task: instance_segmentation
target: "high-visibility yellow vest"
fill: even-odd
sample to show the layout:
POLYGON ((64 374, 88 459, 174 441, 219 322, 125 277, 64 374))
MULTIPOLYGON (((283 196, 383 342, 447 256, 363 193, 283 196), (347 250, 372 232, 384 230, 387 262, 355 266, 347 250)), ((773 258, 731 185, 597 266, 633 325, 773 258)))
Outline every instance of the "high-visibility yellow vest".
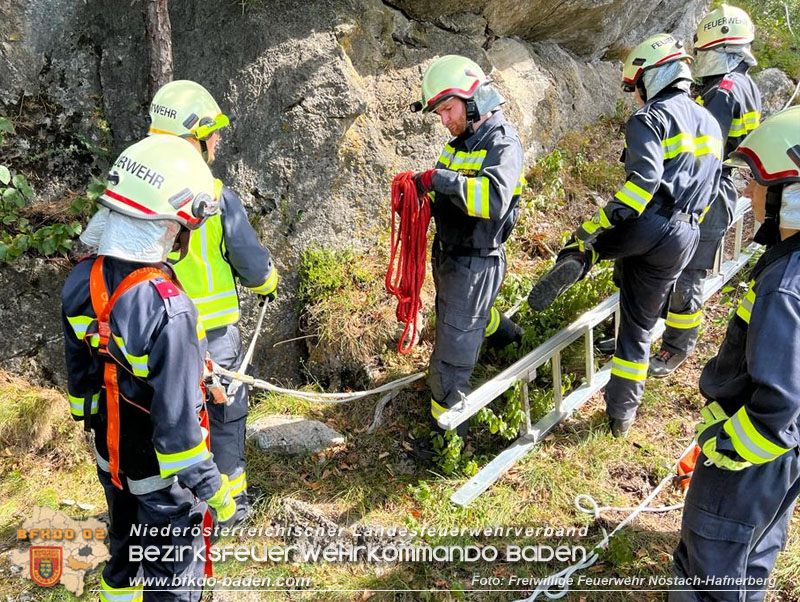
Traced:
MULTIPOLYGON (((186 256, 173 265, 176 274, 187 295, 193 300, 198 311, 200 320, 206 330, 210 330, 238 322, 240 316, 239 303, 235 280, 231 266, 225 258, 225 244, 220 214, 216 214, 206 220, 200 228, 191 232, 189 246, 186 256)), ((221 194, 222 182, 216 179, 215 184, 218 188, 218 194, 221 194)))

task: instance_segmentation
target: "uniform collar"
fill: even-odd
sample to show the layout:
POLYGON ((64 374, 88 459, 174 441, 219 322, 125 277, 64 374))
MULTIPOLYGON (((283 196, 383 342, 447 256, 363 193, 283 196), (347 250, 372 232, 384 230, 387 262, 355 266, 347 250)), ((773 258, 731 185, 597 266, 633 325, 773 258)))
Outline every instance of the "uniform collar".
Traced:
POLYGON ((464 137, 464 135, 457 137, 450 141, 452 146, 461 145, 466 147, 467 151, 472 151, 477 147, 485 135, 503 123, 504 119, 502 110, 498 109, 492 113, 486 121, 480 126, 478 130, 471 135, 464 137))

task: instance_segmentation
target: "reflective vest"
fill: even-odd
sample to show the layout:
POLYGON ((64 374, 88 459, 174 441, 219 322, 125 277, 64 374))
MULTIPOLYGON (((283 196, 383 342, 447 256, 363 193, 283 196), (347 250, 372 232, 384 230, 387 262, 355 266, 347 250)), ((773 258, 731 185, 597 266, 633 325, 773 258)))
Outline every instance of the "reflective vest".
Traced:
MULTIPOLYGON (((200 322, 207 331, 238 322, 240 317, 239 302, 233 270, 225 257, 226 251, 221 216, 217 214, 208 219, 200 228, 191 232, 189 246, 186 256, 173 265, 177 277, 185 292, 192 300, 197 308, 200 322)), ((215 191, 219 199, 223 183, 218 178, 215 182, 215 191)), ((177 254, 173 253, 169 259, 177 259, 177 254)))

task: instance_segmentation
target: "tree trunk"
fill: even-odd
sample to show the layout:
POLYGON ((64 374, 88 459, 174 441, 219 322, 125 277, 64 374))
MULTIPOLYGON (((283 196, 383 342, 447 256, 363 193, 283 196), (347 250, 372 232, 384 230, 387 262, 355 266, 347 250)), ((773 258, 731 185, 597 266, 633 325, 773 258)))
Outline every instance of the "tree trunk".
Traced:
POLYGON ((171 28, 168 9, 168 0, 144 0, 145 12, 146 34, 149 52, 149 67, 148 84, 149 98, 151 98, 159 88, 173 79, 171 28))

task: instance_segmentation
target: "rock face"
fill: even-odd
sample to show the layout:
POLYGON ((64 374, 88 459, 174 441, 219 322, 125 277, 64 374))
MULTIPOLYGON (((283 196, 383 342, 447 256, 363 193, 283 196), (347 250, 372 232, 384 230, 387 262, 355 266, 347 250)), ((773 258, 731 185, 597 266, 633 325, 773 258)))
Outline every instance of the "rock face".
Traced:
POLYGON ((344 436, 319 421, 281 415, 269 415, 255 421, 247 427, 247 438, 252 439, 261 450, 268 453, 275 453, 285 455, 299 455, 318 452, 332 446, 344 443, 344 436))
MULTIPOLYGON (((293 269, 301 252, 310 245, 370 249, 387 226, 388 184, 397 172, 431 167, 447 135, 434 116, 413 114, 406 107, 417 98, 422 71, 437 56, 456 52, 473 58, 492 74, 508 101, 504 110, 523 138, 528 163, 565 133, 614 111, 620 98, 619 63, 600 60, 609 50, 622 49, 657 31, 676 30, 685 37, 707 5, 707 0, 641 2, 637 0, 497 0, 489 3, 466 0, 456 3, 366 0, 275 0, 245 3, 246 9, 236 2, 171 0, 175 76, 201 81, 238 120, 224 135, 214 172, 240 194, 260 235, 275 256, 282 275, 280 299, 271 308, 254 365, 258 374, 296 378, 303 342, 271 348, 274 342, 297 336, 292 293, 297 285, 293 269)), ((33 178, 43 200, 51 200, 86 183, 90 173, 102 174, 110 158, 143 134, 147 126, 146 53, 140 3, 118 2, 111 11, 103 0, 11 0, 0 11, 0 114, 23 110, 34 97, 46 100, 53 115, 65 115, 67 135, 52 140, 54 156, 71 147, 89 150, 66 165, 62 179, 33 178), (96 150, 106 145, 113 151, 107 156, 96 150)), ((59 316, 55 294, 39 306, 22 306, 13 319, 33 324, 59 316)), ((245 341, 255 312, 249 294, 243 294, 245 341)), ((49 173, 48 163, 29 166, 22 160, 14 168, 49 173)), ((8 355, 10 343, 0 341, 0 358, 8 355)), ((48 372, 58 377, 58 365, 51 365, 48 372)))
POLYGON ((753 78, 761 93, 762 97, 762 109, 763 117, 767 117, 772 114, 782 109, 789 99, 794 91, 795 85, 784 72, 776 68, 770 68, 757 73, 753 78))

